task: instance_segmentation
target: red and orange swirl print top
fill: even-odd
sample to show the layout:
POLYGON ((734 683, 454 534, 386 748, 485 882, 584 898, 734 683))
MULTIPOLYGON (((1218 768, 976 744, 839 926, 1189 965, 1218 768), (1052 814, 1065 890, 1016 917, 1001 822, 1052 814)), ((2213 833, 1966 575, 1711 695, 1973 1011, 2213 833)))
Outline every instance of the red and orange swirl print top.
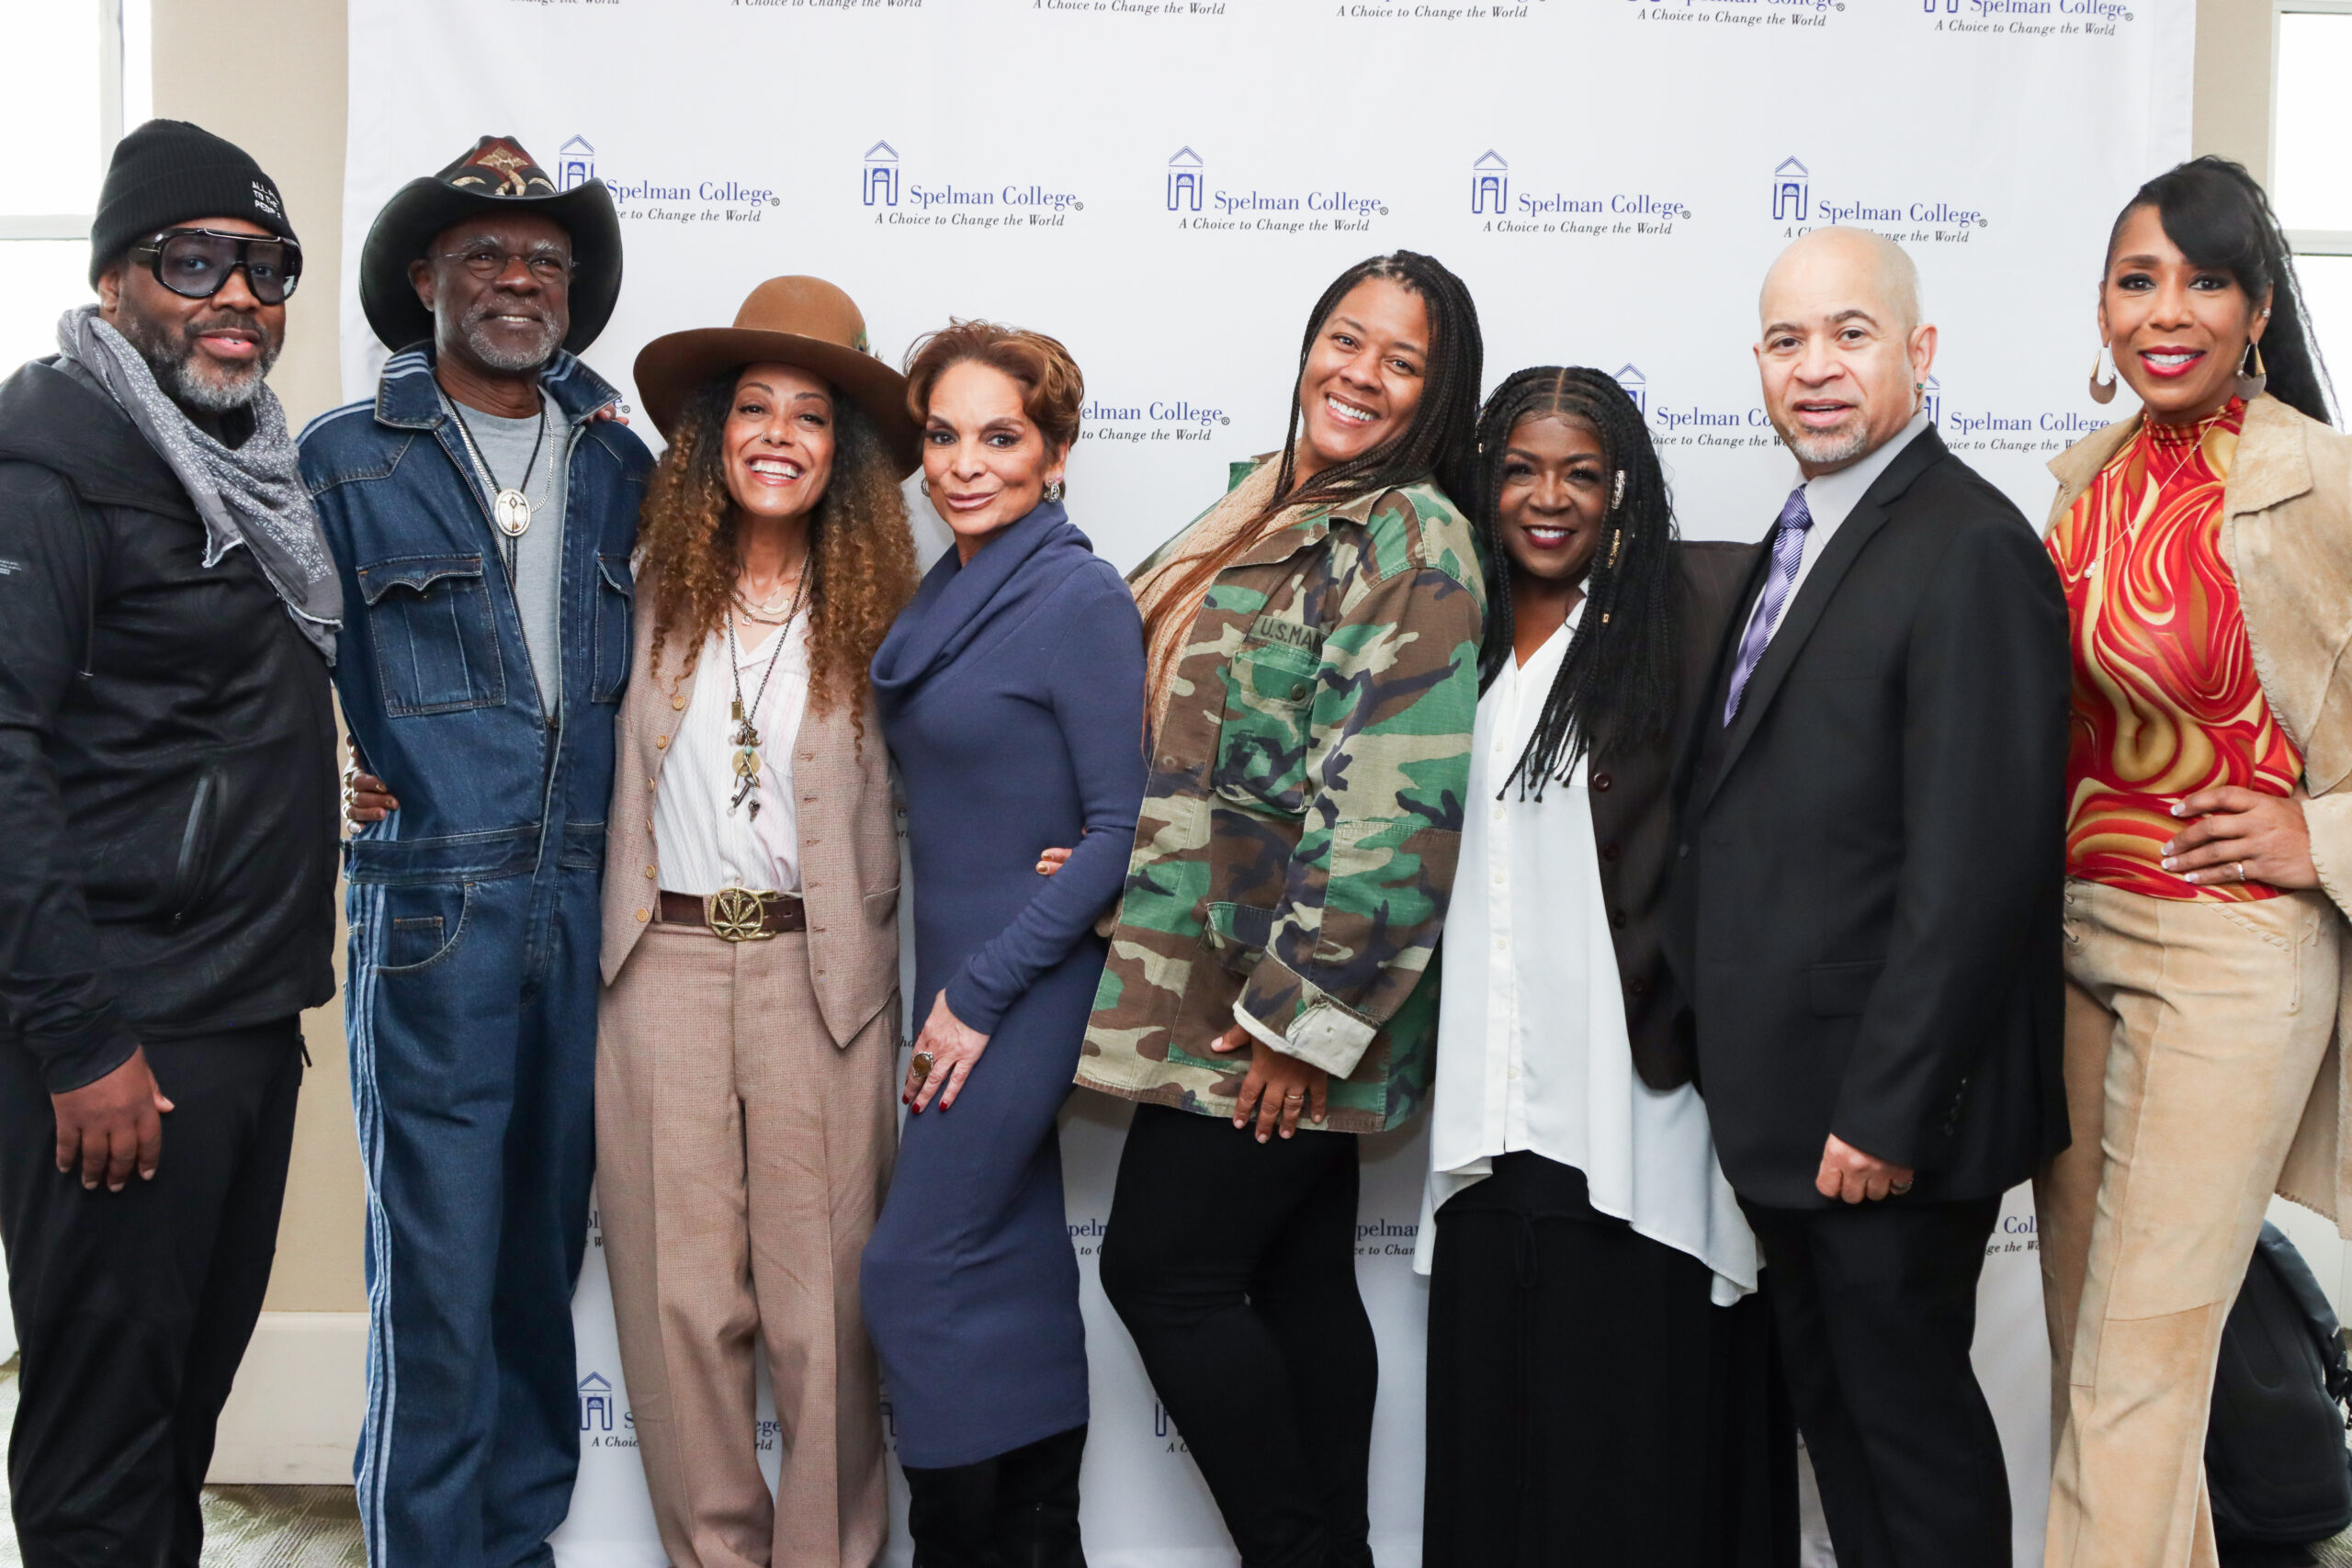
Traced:
POLYGON ((2148 423, 2114 456, 2046 539, 2068 599, 2073 671, 2066 870, 2071 875, 2163 898, 2236 902, 2275 897, 2277 889, 2259 884, 2192 885, 2161 865, 2162 846, 2187 825, 2169 814, 2174 802, 2202 789, 2227 784, 2287 796, 2302 771, 2300 753, 2269 708, 2254 667, 2237 583, 2221 546, 2224 492, 2245 409, 2233 398, 2223 410, 2191 427, 2148 423))

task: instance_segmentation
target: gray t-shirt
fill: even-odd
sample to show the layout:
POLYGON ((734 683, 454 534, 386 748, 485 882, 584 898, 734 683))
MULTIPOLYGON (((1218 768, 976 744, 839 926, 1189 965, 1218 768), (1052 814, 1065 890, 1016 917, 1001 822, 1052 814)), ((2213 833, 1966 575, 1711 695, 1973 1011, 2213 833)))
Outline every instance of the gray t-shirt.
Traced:
POLYGON ((500 488, 521 488, 532 506, 532 525, 514 540, 492 528, 503 559, 507 561, 542 709, 551 723, 560 716, 560 587, 565 496, 565 453, 570 433, 561 411, 545 397, 538 416, 509 419, 468 407, 462 415, 492 477, 492 493, 500 488))

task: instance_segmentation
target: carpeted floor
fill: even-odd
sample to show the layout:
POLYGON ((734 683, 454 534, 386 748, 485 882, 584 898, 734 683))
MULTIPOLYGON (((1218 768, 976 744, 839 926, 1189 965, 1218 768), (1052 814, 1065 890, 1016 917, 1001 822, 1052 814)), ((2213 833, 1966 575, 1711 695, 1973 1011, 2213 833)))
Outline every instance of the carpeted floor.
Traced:
MULTIPOLYGON (((203 1506, 207 1532, 203 1558, 206 1568, 366 1568, 352 1488, 329 1486, 219 1486, 206 1489, 203 1506)), ((14 1532, 6 1523, 6 1477, 0 1472, 0 1568, 22 1568, 14 1532)), ((16 1362, 0 1365, 0 1434, 12 1427, 17 1400, 16 1362)))

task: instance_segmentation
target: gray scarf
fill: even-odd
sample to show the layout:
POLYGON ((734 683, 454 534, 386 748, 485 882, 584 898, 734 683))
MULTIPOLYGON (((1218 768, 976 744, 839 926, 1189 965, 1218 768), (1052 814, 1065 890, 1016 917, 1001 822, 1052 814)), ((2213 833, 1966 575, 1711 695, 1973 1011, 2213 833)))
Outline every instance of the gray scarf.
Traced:
POLYGON ((182 482, 203 522, 208 539, 203 565, 213 567, 232 548, 243 545, 277 593, 300 632, 333 665, 344 611, 340 581, 299 468, 297 451, 277 397, 264 384, 250 405, 254 431, 240 446, 230 448, 195 424, 161 388, 146 360, 120 333, 99 318, 96 306, 69 310, 58 323, 59 348, 97 379, 182 482))

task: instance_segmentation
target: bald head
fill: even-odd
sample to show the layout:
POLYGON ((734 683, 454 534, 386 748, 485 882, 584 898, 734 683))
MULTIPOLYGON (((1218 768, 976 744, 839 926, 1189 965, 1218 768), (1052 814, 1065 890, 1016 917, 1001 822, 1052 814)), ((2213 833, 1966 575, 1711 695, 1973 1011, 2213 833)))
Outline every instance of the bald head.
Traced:
POLYGON ((1773 321, 1775 288, 1804 290, 1827 288, 1871 299, 1904 336, 1921 322, 1917 269, 1909 255, 1894 242, 1871 230, 1829 226, 1812 231, 1788 245, 1769 270, 1759 298, 1759 312, 1768 326, 1773 321))
POLYGON ((1834 226, 1813 231, 1788 245, 1768 272, 1758 300, 1762 332, 1756 348, 1768 414, 1808 476, 1847 467, 1898 434, 1915 414, 1935 350, 1936 328, 1921 323, 1917 267, 1893 241, 1869 231, 1834 226))

